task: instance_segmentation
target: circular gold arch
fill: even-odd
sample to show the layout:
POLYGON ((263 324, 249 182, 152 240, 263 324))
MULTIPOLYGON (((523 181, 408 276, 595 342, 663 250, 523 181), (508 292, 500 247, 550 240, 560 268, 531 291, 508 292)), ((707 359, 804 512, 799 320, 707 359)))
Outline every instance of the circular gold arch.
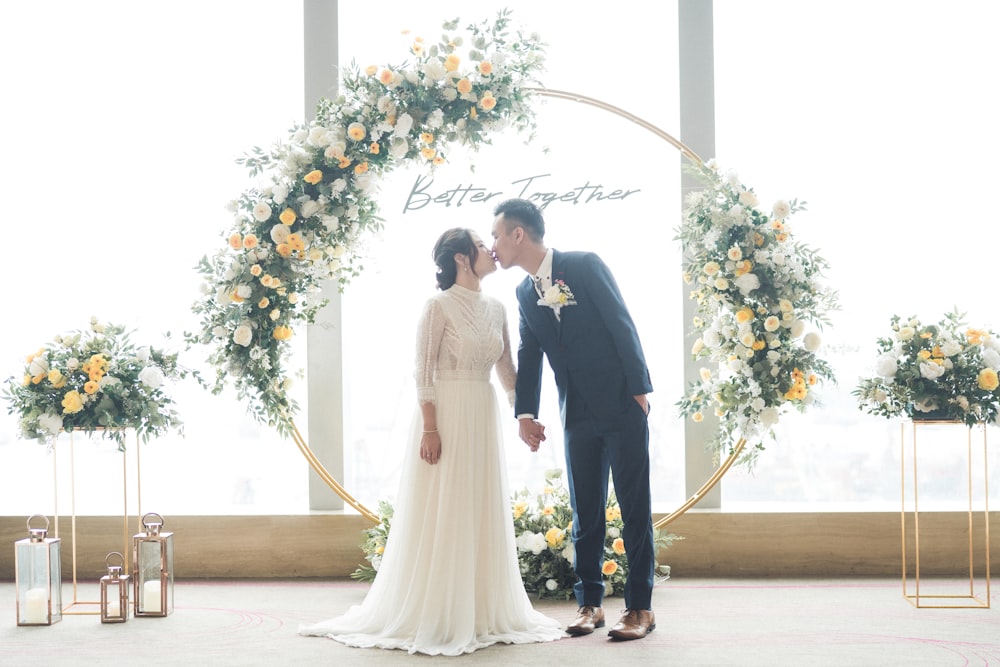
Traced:
MULTIPOLYGON (((652 124, 618 107, 590 97, 564 91, 542 88, 526 88, 530 91, 542 96, 568 100, 593 106, 617 115, 646 129, 676 148, 684 157, 701 165, 702 160, 695 152, 673 136, 652 124)), ((292 422, 291 431, 293 440, 318 476, 340 497, 363 516, 374 523, 379 523, 379 517, 356 499, 332 476, 312 450, 296 426, 292 422)), ((701 487, 679 507, 654 523, 654 528, 661 528, 671 523, 703 499, 716 485, 738 459, 746 444, 745 438, 741 438, 732 449, 729 455, 701 487)))

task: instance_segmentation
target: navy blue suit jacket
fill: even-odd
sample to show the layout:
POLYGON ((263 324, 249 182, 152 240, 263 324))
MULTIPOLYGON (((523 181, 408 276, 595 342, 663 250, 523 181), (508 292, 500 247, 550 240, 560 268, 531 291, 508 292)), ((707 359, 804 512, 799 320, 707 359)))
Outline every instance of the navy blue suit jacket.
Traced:
POLYGON ((633 396, 652 392, 652 387, 648 370, 635 326, 626 308, 618 287, 609 269, 594 252, 553 252, 552 283, 562 279, 573 293, 576 304, 562 307, 558 321, 552 308, 537 303, 539 299, 530 276, 516 288, 519 306, 520 336, 516 390, 515 414, 538 414, 540 395, 543 352, 548 359, 555 376, 563 425, 585 416, 599 423, 614 421, 635 402, 633 396))

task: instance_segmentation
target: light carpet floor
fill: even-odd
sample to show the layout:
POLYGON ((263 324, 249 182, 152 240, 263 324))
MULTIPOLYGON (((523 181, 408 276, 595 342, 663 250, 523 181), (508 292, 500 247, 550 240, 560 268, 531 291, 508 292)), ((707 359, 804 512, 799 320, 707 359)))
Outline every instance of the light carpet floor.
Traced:
MULTIPOLYGON (((334 616, 363 599, 368 586, 348 580, 324 581, 179 581, 175 589, 176 611, 167 618, 132 618, 124 624, 101 624, 97 616, 69 616, 50 627, 17 627, 13 583, 0 583, 0 665, 6 667, 100 665, 274 666, 289 665, 390 665, 453 661, 471 665, 546 664, 550 665, 623 664, 634 662, 650 665, 1000 665, 1000 592, 993 588, 991 609, 917 609, 903 598, 901 580, 770 580, 674 579, 659 585, 653 596, 658 628, 644 640, 611 643, 605 632, 543 644, 510 646, 497 645, 455 658, 410 655, 399 651, 348 648, 328 639, 298 636, 297 626, 334 616)), ((573 602, 536 601, 535 607, 566 624, 576 614, 573 602)), ((96 599, 97 583, 80 583, 77 599, 96 599)), ((614 597, 605 601, 605 611, 616 619, 623 601, 614 597)), ((71 586, 64 583, 64 594, 73 595, 71 586)), ((942 584, 939 593, 956 592, 942 584)))

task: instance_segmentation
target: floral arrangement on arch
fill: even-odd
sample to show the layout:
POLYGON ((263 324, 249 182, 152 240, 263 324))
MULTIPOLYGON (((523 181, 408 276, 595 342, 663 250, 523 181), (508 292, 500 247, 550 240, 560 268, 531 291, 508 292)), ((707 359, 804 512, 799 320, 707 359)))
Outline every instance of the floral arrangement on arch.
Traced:
POLYGON ((857 397, 860 411, 889 418, 932 419, 963 422, 970 426, 980 423, 994 423, 997 419, 1000 396, 998 374, 1000 370, 1000 341, 994 332, 965 326, 964 315, 956 309, 935 324, 925 324, 915 317, 903 318, 893 314, 890 321, 891 335, 877 339, 877 356, 874 377, 862 378, 852 394, 857 397))
POLYGON ((828 324, 828 312, 837 308, 837 295, 819 282, 827 264, 815 250, 793 239, 790 217, 805 208, 805 202, 779 200, 767 212, 761 209, 755 192, 741 183, 736 173, 720 174, 713 160, 691 168, 707 186, 686 196, 684 219, 676 237, 683 243, 683 278, 691 287, 690 298, 696 301, 691 355, 706 362, 678 405, 681 413, 699 423, 709 416, 717 418, 719 426, 711 445, 716 452, 731 451, 740 437, 753 444, 741 457, 741 462, 752 466, 783 412, 789 409, 803 411, 816 402, 815 389, 820 382, 835 379, 830 365, 816 354, 822 345, 819 333, 806 329, 828 324))
POLYGON ((410 48, 412 59, 396 64, 371 65, 362 70, 354 63, 342 71, 340 95, 318 101, 314 121, 292 127, 288 138, 266 151, 258 148, 238 161, 264 182, 243 192, 229 207, 235 217, 222 248, 213 256, 203 258, 198 268, 205 280, 205 296, 192 307, 201 317, 201 331, 187 334, 188 343, 209 345, 216 376, 211 390, 218 392, 232 379, 240 397, 249 401, 250 414, 287 435, 297 406, 285 394, 289 380, 284 366, 296 325, 311 323, 325 302, 318 294, 325 281, 337 281, 341 290, 363 270, 364 238, 382 227, 375 198, 380 176, 404 161, 415 161, 431 169, 447 162, 449 148, 457 143, 475 149, 490 142, 490 134, 507 127, 529 131, 535 128, 529 90, 542 66, 544 46, 537 35, 511 31, 509 11, 503 10, 493 19, 467 25, 467 39, 458 33, 459 20, 445 22, 443 38, 434 44, 415 37, 410 48))
POLYGON ((182 423, 166 390, 166 382, 185 378, 188 371, 178 366, 178 355, 154 347, 135 345, 123 326, 103 323, 92 317, 88 328, 57 336, 26 358, 23 373, 7 379, 3 393, 8 402, 8 413, 19 417, 19 436, 51 442, 63 431, 78 429, 91 434, 98 431, 118 444, 119 450, 125 447, 125 429, 134 429, 142 442, 161 435, 172 429, 182 432, 182 423))
MULTIPOLYGON (((562 482, 562 470, 554 469, 546 472, 543 490, 533 498, 527 489, 516 492, 512 499, 512 512, 519 567, 525 590, 542 598, 571 599, 576 578, 573 568, 574 550, 571 537, 572 515, 568 492, 562 482)), ((620 510, 612 492, 607 504, 605 558, 602 568, 605 580, 606 595, 623 595, 628 572, 628 566, 622 534, 623 524, 620 510)), ((350 576, 363 581, 373 581, 379 568, 391 525, 393 507, 384 501, 379 504, 380 523, 365 530, 364 550, 366 562, 350 576)), ((655 548, 657 552, 683 537, 655 531, 655 548)), ((669 577, 670 568, 666 565, 656 565, 656 573, 663 578, 669 577)))

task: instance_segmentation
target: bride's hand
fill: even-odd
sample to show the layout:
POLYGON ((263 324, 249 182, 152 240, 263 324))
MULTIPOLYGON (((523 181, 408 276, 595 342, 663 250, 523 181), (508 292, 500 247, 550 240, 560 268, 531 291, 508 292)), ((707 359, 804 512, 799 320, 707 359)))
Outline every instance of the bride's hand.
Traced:
POLYGON ((432 465, 439 462, 441 453, 441 441, 439 433, 435 431, 430 433, 423 433, 420 445, 420 453, 421 459, 432 465))

